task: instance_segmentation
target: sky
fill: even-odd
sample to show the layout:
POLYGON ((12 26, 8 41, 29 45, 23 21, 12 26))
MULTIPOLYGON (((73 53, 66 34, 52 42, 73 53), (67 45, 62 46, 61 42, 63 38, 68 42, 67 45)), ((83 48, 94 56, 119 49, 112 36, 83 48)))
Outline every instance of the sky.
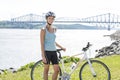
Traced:
POLYGON ((120 13, 120 5, 118 1, 120 0, 0 0, 0 20, 11 20, 9 19, 21 16, 28 14, 33 13, 33 14, 42 15, 47 12, 49 11, 53 11, 56 15, 56 17, 75 17, 82 18, 98 15, 102 14, 111 13, 119 15, 120 13))

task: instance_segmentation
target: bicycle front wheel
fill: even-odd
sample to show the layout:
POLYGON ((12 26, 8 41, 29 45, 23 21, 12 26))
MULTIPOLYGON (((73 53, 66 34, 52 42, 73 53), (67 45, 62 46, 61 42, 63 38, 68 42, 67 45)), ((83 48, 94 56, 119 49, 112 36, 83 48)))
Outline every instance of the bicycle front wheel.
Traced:
POLYGON ((103 62, 96 60, 90 60, 91 63, 94 70, 96 74, 97 75, 93 75, 90 69, 90 67, 88 63, 89 62, 84 63, 80 70, 79 76, 80 80, 110 80, 111 78, 110 72, 108 68, 103 62))
MULTIPOLYGON (((31 79, 32 80, 43 80, 43 75, 44 69, 44 65, 42 61, 43 60, 39 60, 39 61, 35 63, 31 70, 31 75, 30 73, 31 79)), ((51 80, 52 78, 53 71, 53 67, 51 65, 49 71, 48 76, 48 80, 51 80)), ((61 70, 60 68, 59 76, 60 76, 62 75, 61 70)), ((60 80, 62 79, 58 77, 58 79, 56 80, 60 80)))

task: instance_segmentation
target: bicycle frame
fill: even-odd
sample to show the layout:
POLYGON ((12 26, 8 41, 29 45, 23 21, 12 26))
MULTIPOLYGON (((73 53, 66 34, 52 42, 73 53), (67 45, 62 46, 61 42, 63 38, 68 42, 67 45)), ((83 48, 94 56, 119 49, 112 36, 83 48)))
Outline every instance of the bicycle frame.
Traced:
MULTIPOLYGON (((79 56, 80 59, 76 65, 75 68, 74 68, 68 73, 67 73, 69 76, 77 69, 80 64, 81 63, 85 60, 88 62, 91 72, 93 76, 96 76, 96 74, 94 70, 90 61, 90 59, 87 55, 87 51, 86 53, 87 49, 86 51, 83 51, 83 53, 81 53, 71 56, 72 57, 80 55, 83 55, 82 60, 79 56)), ((63 73, 66 73, 65 66, 64 67, 64 62, 67 58, 63 59, 60 59, 60 61, 62 65, 63 73)), ((89 49, 89 48, 88 47, 88 49, 89 49)))

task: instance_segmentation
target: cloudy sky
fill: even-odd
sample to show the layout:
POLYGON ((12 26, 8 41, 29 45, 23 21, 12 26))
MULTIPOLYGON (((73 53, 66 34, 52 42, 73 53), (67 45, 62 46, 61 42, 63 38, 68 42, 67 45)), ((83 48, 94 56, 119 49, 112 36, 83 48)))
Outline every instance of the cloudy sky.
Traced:
POLYGON ((109 13, 113 13, 119 15, 120 13, 120 5, 118 1, 120 0, 0 0, 0 20, 8 20, 12 18, 17 17, 31 13, 35 14, 40 15, 49 11, 51 11, 55 12, 57 17, 76 17, 83 18, 97 15, 102 14, 109 13))

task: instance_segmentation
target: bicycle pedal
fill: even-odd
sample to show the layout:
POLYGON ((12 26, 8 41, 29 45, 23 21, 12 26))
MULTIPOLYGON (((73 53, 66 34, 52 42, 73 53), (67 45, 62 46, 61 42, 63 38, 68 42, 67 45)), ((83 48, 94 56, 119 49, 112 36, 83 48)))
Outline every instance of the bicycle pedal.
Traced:
POLYGON ((70 80, 70 75, 66 73, 63 73, 62 77, 61 75, 61 80, 70 80))

